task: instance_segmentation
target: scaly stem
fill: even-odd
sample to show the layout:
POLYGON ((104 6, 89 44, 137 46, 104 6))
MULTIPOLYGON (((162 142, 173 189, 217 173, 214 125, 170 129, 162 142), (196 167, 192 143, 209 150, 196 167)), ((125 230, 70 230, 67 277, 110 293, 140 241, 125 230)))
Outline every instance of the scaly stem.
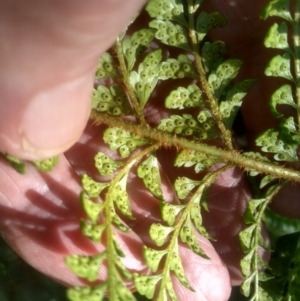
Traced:
POLYGON ((276 165, 276 164, 252 158, 242 154, 235 150, 226 150, 199 142, 189 140, 182 138, 180 138, 173 134, 158 130, 147 125, 140 125, 111 116, 107 114, 92 111, 90 118, 97 124, 103 123, 112 127, 118 127, 136 134, 144 138, 147 138, 157 142, 160 147, 165 147, 167 148, 174 147, 178 149, 188 149, 198 151, 204 154, 218 158, 220 163, 222 162, 234 165, 244 169, 247 171, 255 170, 261 173, 272 175, 280 179, 292 180, 300 183, 300 172, 295 170, 276 165))
POLYGON ((300 116, 299 112, 300 104, 300 1, 296 0, 293 27, 294 32, 293 37, 295 55, 294 60, 294 65, 296 84, 296 93, 298 112, 298 130, 300 126, 300 116))
POLYGON ((127 92, 131 101, 131 103, 137 115, 136 117, 139 119, 142 124, 146 124, 145 118, 143 113, 143 109, 142 109, 138 100, 133 90, 129 80, 130 76, 130 72, 128 71, 123 53, 122 44, 121 42, 118 38, 115 45, 115 48, 118 58, 120 66, 120 70, 123 78, 123 82, 125 86, 127 92))
POLYGON ((191 0, 188 0, 189 18, 189 28, 188 32, 192 49, 192 53, 195 59, 195 66, 199 76, 199 80, 204 91, 207 97, 207 102, 214 117, 224 143, 228 150, 233 150, 231 135, 231 131, 227 130, 221 118, 219 109, 218 102, 215 98, 211 90, 211 88, 207 80, 207 75, 203 67, 202 59, 199 53, 199 44, 196 33, 194 29, 195 25, 194 24, 194 18, 193 5, 191 0))

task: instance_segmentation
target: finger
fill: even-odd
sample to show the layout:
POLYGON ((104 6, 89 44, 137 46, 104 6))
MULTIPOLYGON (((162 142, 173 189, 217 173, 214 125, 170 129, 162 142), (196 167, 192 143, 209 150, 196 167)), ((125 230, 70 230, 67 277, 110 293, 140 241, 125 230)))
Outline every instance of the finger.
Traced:
POLYGON ((2 1, 0 5, 0 38, 1 42, 0 57, 1 74, 0 79, 0 151, 25 159, 40 159, 61 153, 72 145, 80 136, 84 128, 89 115, 91 94, 93 85, 93 76, 99 55, 112 44, 119 32, 123 29, 130 19, 141 7, 145 1, 136 0, 126 1, 102 1, 94 0, 86 2, 65 0, 61 1, 41 1, 35 0, 15 1, 2 1))
MULTIPOLYGON (((31 265, 48 276, 66 285, 81 285, 86 283, 82 278, 78 278, 65 264, 65 257, 72 254, 87 255, 93 255, 105 250, 102 243, 97 244, 93 243, 80 232, 80 220, 85 217, 79 202, 79 195, 81 188, 78 182, 78 176, 62 156, 58 165, 52 172, 47 174, 38 172, 34 167, 28 165, 26 176, 21 175, 16 172, 1 159, 0 164, 0 234, 20 256, 31 265)), ((145 270, 145 266, 142 262, 142 241, 133 233, 123 235, 117 232, 117 236, 120 247, 127 255, 124 263, 127 268, 133 271, 145 270)), ((99 273, 99 279, 106 279, 106 267, 102 266, 99 273)))
POLYGON ((238 234, 245 226, 244 220, 243 216, 248 202, 251 197, 251 193, 246 179, 242 171, 236 168, 233 168, 221 174, 211 186, 208 193, 207 201, 209 212, 203 210, 203 221, 207 230, 216 241, 211 242, 228 268, 232 285, 239 285, 243 279, 240 268, 240 262, 244 255, 240 245, 238 234))
POLYGON ((190 284, 194 291, 194 292, 188 290, 181 285, 178 280, 173 276, 174 288, 180 297, 180 300, 198 301, 199 300, 216 301, 214 300, 225 301, 229 300, 231 289, 230 277, 226 266, 210 242, 205 238, 198 236, 198 243, 210 259, 208 260, 198 256, 185 246, 181 245, 179 248, 179 253, 190 284))

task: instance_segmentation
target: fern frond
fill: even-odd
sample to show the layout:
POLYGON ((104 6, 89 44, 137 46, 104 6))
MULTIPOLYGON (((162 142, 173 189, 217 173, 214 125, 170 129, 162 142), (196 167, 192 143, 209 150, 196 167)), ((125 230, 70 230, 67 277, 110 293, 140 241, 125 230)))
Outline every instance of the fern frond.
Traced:
POLYGON ((278 192, 282 185, 277 185, 270 188, 264 198, 258 199, 253 199, 249 201, 246 212, 244 216, 245 222, 249 225, 246 229, 242 230, 239 234, 241 245, 246 255, 241 261, 241 270, 245 279, 241 286, 241 290, 244 295, 248 297, 251 293, 252 296, 250 300, 255 301, 268 300, 272 300, 268 294, 261 286, 261 282, 271 279, 264 271, 267 266, 266 262, 260 257, 261 248, 267 250, 268 248, 264 241, 262 234, 262 222, 264 211, 266 210, 267 206, 277 192, 278 192))
MULTIPOLYGON (((265 8, 262 15, 264 19, 271 16, 277 16, 284 19, 293 25, 294 44, 290 45, 288 38, 288 26, 286 22, 282 22, 280 25, 276 23, 272 25, 266 36, 264 43, 266 47, 278 49, 284 52, 283 55, 277 55, 270 60, 265 70, 265 74, 268 76, 282 77, 292 82, 293 88, 290 84, 286 84, 277 89, 271 96, 270 105, 271 111, 276 118, 284 118, 285 116, 277 110, 277 105, 282 105, 292 107, 297 117, 288 116, 280 122, 279 132, 269 129, 256 140, 256 144, 261 147, 263 152, 275 153, 274 160, 283 161, 295 162, 299 161, 297 150, 299 138, 299 126, 300 116, 299 112, 300 94, 298 93, 299 87, 299 75, 297 71, 299 67, 299 57, 298 44, 296 36, 298 31, 298 26, 296 21, 292 16, 290 12, 290 1, 286 0, 273 0, 265 8), (294 64, 294 72, 290 69, 294 64), (296 98, 294 95, 294 88, 296 91, 296 98)), ((295 12, 295 19, 298 13, 295 12)))
MULTIPOLYGON (((72 255, 66 258, 66 263, 72 270, 75 274, 92 282, 98 279, 99 269, 105 259, 107 266, 107 280, 103 282, 106 286, 100 286, 103 291, 102 296, 106 293, 110 295, 110 300, 136 300, 124 283, 123 278, 130 280, 132 276, 120 260, 120 257, 126 256, 120 247, 117 241, 116 228, 123 232, 128 232, 131 230, 122 221, 118 211, 124 216, 128 218, 133 218, 126 189, 128 174, 133 165, 139 161, 146 155, 154 150, 156 146, 151 146, 140 152, 132 156, 130 161, 126 163, 116 162, 100 152, 96 156, 96 161, 100 174, 111 175, 111 165, 121 169, 113 178, 110 182, 100 183, 96 182, 85 174, 82 179, 84 190, 81 195, 82 206, 90 221, 81 221, 81 229, 82 233, 94 241, 99 243, 105 234, 105 242, 106 250, 98 254, 91 256, 72 255), (96 202, 89 197, 96 197, 96 191, 99 195, 105 190, 106 193, 103 202, 96 202), (104 217, 104 223, 99 223, 104 217), (101 213, 103 215, 100 220, 101 213)), ((74 288, 69 291, 69 297, 72 301, 76 301, 83 297, 87 293, 85 288, 74 288)), ((93 290, 89 290, 90 295, 87 300, 93 300, 94 291, 98 291, 98 285, 93 290)))

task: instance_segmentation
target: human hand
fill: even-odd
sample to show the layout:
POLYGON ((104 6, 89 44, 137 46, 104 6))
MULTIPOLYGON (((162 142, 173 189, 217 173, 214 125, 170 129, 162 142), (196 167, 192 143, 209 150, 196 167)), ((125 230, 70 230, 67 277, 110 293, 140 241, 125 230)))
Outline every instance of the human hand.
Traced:
MULTIPOLYGON (((1 94, 0 113, 6 118, 0 118, 0 150, 25 159, 39 159, 61 153, 77 140, 87 121, 90 108, 90 98, 94 72, 99 54, 107 48, 138 6, 138 2, 110 4, 93 1, 83 5, 79 2, 40 3, 32 0, 24 4, 16 4, 18 9, 12 13, 10 4, 3 4, 1 21, 12 31, 3 31, 4 39, 8 41, 0 58, 4 70, 0 79, 1 94), (16 28, 25 25, 22 34, 16 28), (28 113, 27 108, 32 108, 33 113, 28 113), (14 57, 13 63, 7 58, 14 57), (46 30, 48 37, 42 36, 46 30), (17 41, 21 47, 16 47, 17 41)), ((80 140, 61 158, 58 166, 50 174, 42 174, 29 166, 25 177, 17 174, 1 159, 0 182, 0 219, 2 236, 30 264, 49 276, 67 285, 79 285, 84 283, 65 266, 64 257, 70 254, 93 254, 103 249, 103 245, 94 245, 80 234, 79 221, 83 214, 78 201, 80 189, 78 174, 85 172, 99 179, 92 160, 96 152, 104 148, 100 141, 100 128, 89 124, 80 140)), ((239 169, 233 169, 220 176, 212 187, 209 200, 210 214, 204 214, 204 221, 207 228, 218 240, 214 245, 202 237, 198 237, 200 244, 211 260, 202 259, 181 245, 180 250, 187 275, 196 293, 188 291, 175 282, 175 288, 181 300, 228 300, 232 284, 239 284, 242 278, 238 266, 242 255, 236 235, 243 226, 242 217, 247 201, 251 196, 245 177, 239 169), (226 209, 222 204, 226 198, 226 209)), ((230 56, 241 58, 245 61, 243 69, 245 77, 262 76, 265 59, 262 54, 262 40, 268 26, 257 17, 265 3, 241 1, 208 1, 206 10, 222 12, 229 20, 228 26, 211 34, 212 39, 218 36, 230 44, 230 56)), ((125 262, 129 269, 137 271, 146 270, 142 257, 141 249, 148 236, 149 222, 160 220, 158 202, 143 191, 137 179, 131 178, 128 187, 128 192, 133 200, 132 210, 136 220, 130 225, 133 231, 130 237, 120 236, 119 240, 127 255, 125 262)), ((159 153, 165 178, 173 181, 174 169, 170 172, 167 157, 172 158, 172 151, 159 153)), ((174 192, 166 180, 169 201, 173 198, 174 192)), ((258 96, 264 89, 256 85, 253 89, 258 96)), ((102 280, 106 272, 102 268, 99 276, 102 280)), ((253 125, 245 124, 250 131, 253 125)), ((153 112, 148 108, 149 117, 153 112)))
POLYGON ((0 151, 22 159, 38 160, 62 153, 77 141, 83 131, 89 116, 94 74, 100 54, 112 45, 120 31, 126 26, 130 18, 141 8, 145 1, 135 0, 129 1, 106 1, 92 0, 83 4, 82 1, 40 1, 36 0, 18 1, 0 1, 0 14, 1 22, 0 37, 1 41, 0 58, 1 73, 0 82, 0 151))

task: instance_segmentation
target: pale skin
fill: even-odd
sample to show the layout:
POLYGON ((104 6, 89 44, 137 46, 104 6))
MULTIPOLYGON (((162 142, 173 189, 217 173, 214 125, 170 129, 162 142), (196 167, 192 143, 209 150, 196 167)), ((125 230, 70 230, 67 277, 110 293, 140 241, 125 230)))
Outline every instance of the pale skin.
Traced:
MULTIPOLYGON (((94 245, 80 234, 79 221, 83 215, 78 199, 80 188, 78 173, 86 172, 97 178, 92 158, 97 151, 103 148, 99 143, 99 127, 87 125, 94 74, 99 55, 108 48, 133 15, 140 9, 144 2, 139 0, 121 1, 113 0, 109 1, 91 0, 87 2, 76 0, 46 0, 7 1, 0 0, 0 64, 1 68, 0 83, 0 150, 23 159, 37 160, 62 153, 58 166, 50 173, 42 174, 29 165, 25 176, 18 174, 1 158, 0 165, 0 233, 15 251, 34 267, 54 279, 67 285, 82 285, 83 281, 75 276, 64 264, 64 257, 71 253, 93 254, 104 247, 100 245, 94 245)), ((229 297, 232 285, 237 285, 242 281, 237 262, 242 257, 235 232, 242 227, 242 214, 247 201, 252 195, 242 172, 236 169, 223 174, 214 185, 210 196, 213 219, 206 215, 207 226, 216 236, 225 237, 215 247, 206 239, 199 237, 199 242, 211 260, 201 259, 184 247, 179 248, 189 280, 197 293, 190 292, 173 281, 180 300, 226 301, 229 297), (228 201, 225 214, 219 201, 225 194, 228 201)), ((262 46, 262 39, 269 25, 259 19, 259 13, 267 1, 216 1, 205 1, 203 6, 209 11, 217 10, 225 15, 229 23, 226 28, 211 32, 211 38, 225 40, 230 46, 229 55, 244 60, 241 78, 257 77, 263 79, 262 73, 268 53, 262 46)), ((129 180, 129 192, 133 200, 133 213, 137 218, 132 226, 133 230, 129 240, 120 235, 119 242, 128 254, 124 262, 130 270, 142 271, 146 269, 142 261, 141 247, 147 240, 148 225, 144 217, 150 215, 153 221, 159 219, 158 202, 136 186, 135 178, 129 180), (138 200, 148 198, 141 204, 138 200)), ((269 115, 266 119, 268 98, 272 90, 264 79, 254 86, 245 102, 245 122, 251 145, 254 137, 263 129, 275 123, 269 115), (256 116, 255 121, 250 115, 256 116)), ((166 181, 166 193, 171 200, 175 193, 166 181)), ((102 268, 99 279, 103 279, 106 270, 102 268)), ((167 170, 168 161, 161 167, 167 170)))

